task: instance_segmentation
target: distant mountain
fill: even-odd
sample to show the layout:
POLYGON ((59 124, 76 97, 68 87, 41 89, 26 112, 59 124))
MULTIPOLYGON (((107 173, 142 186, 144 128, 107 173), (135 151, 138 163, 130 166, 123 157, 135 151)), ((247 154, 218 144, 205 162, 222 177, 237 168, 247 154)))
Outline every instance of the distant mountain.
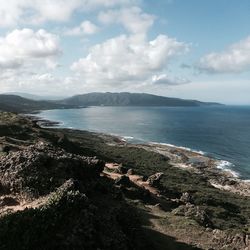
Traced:
POLYGON ((5 93, 2 94, 6 95, 13 95, 18 96, 29 99, 34 100, 60 100, 66 98, 65 96, 51 96, 53 95, 44 96, 36 95, 28 93, 18 92, 9 92, 5 93))
POLYGON ((69 108, 73 108, 76 106, 64 104, 59 104, 55 102, 49 101, 36 101, 25 98, 15 95, 10 95, 0 94, 0 111, 4 111, 21 113, 30 112, 41 110, 56 109, 69 108))
POLYGON ((108 93, 92 93, 74 96, 66 99, 60 100, 33 100, 16 95, 0 94, 0 111, 5 111, 21 113, 27 113, 40 110, 59 109, 77 108, 89 106, 168 106, 172 107, 185 106, 199 106, 218 105, 222 105, 217 103, 212 103, 202 102, 194 100, 186 100, 182 99, 159 96, 149 94, 139 93, 129 93, 125 92, 121 93, 108 93))
POLYGON ((187 100, 176 98, 172 98, 142 93, 129 93, 125 92, 121 93, 112 93, 109 92, 105 93, 93 93, 78 95, 60 101, 61 104, 69 105, 82 106, 170 106, 174 107, 181 106, 198 106, 217 105, 221 105, 217 103, 212 103, 202 102, 194 100, 187 100))

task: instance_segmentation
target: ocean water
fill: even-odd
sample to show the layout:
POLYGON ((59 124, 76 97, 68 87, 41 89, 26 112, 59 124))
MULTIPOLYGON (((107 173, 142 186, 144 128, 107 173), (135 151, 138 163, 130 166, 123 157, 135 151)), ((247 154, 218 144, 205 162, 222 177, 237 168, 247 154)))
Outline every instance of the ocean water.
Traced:
POLYGON ((61 122, 61 127, 65 127, 107 133, 121 136, 131 142, 154 142, 172 144, 177 146, 186 147, 197 151, 201 151, 208 155, 221 160, 220 168, 227 168, 238 173, 242 179, 250 179, 250 106, 223 106, 217 107, 212 107, 92 107, 80 109, 62 110, 51 110, 41 112, 40 116, 47 119, 61 122))

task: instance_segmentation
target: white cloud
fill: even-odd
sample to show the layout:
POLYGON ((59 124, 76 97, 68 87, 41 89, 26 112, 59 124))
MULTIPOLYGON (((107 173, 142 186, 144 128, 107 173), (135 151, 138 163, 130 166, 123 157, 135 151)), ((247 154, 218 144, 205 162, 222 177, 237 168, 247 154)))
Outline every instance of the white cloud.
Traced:
POLYGON ((59 45, 59 40, 57 36, 46 31, 41 29, 36 32, 30 29, 26 29, 18 30, 17 29, 7 34, 5 37, 0 37, 0 68, 16 68, 20 67, 24 65, 33 64, 34 61, 44 63, 48 66, 55 65, 54 58, 58 56, 61 52, 59 45))
POLYGON ((180 54, 184 53, 188 50, 188 46, 184 43, 180 42, 173 38, 170 38, 164 35, 160 35, 150 42, 145 39, 138 39, 137 36, 133 36, 121 35, 121 36, 110 39, 100 44, 98 44, 90 48, 89 54, 85 57, 80 59, 71 66, 71 69, 76 72, 76 74, 82 77, 87 85, 96 85, 103 86, 107 85, 112 86, 120 85, 118 86, 127 85, 140 84, 144 82, 148 82, 152 83, 152 76, 164 72, 167 68, 170 59, 180 54))
POLYGON ((121 24, 130 32, 136 34, 143 34, 147 32, 149 28, 153 25, 155 18, 153 15, 150 15, 145 13, 138 7, 132 7, 128 8, 124 8, 117 10, 113 10, 103 11, 99 13, 98 18, 102 23, 107 24, 117 23, 121 24))
POLYGON ((94 24, 91 22, 87 20, 85 21, 84 21, 78 26, 73 28, 66 31, 65 34, 71 36, 77 36, 92 35, 98 32, 99 28, 94 24))
POLYGON ((36 24, 41 23, 47 21, 56 21, 61 22, 69 20, 69 19, 75 11, 81 12, 88 11, 102 7, 107 8, 111 7, 128 5, 137 2, 137 0, 9 0, 7 1, 1 1, 0 8, 0 26, 3 27, 14 26, 18 24, 24 24, 29 23, 36 24))
POLYGON ((50 94, 57 95, 63 95, 66 93, 73 93, 74 87, 72 84, 68 84, 66 80, 68 78, 58 77, 52 73, 48 72, 32 72, 20 69, 16 70, 6 70, 0 74, 0 92, 4 93, 5 92, 12 92, 10 91, 32 93, 42 95, 46 95, 50 94))
MULTIPOLYGON (((62 92, 72 93, 101 90, 126 89, 133 90, 162 84, 169 85, 184 84, 187 80, 166 74, 171 59, 186 52, 189 46, 165 35, 160 35, 150 41, 147 37, 148 30, 153 26, 156 17, 143 12, 140 8, 134 5, 142 0, 13 0, 2 2, 0 8, 0 28, 14 26, 39 25, 47 21, 65 22, 77 13, 94 11, 98 14, 99 24, 110 24, 115 23, 124 27, 127 35, 123 34, 90 47, 88 54, 71 65, 71 70, 75 73, 64 71, 63 76, 59 76, 62 71, 51 71, 57 67, 58 56, 62 54, 59 43, 59 37, 43 29, 36 31, 32 29, 17 29, 0 38, 0 89, 20 91, 45 92, 49 89, 51 93, 62 92)), ((100 27, 88 20, 83 20, 81 24, 68 30, 63 34, 74 36, 83 36, 92 35, 99 31, 100 27)))
POLYGON ((169 86, 174 85, 180 85, 190 83, 190 81, 188 79, 179 77, 173 77, 166 74, 162 74, 158 75, 153 75, 152 79, 152 83, 154 84, 158 84, 171 85, 169 86))
POLYGON ((212 53, 208 54, 201 58, 198 67, 201 71, 204 71, 210 73, 238 73, 246 71, 250 71, 250 36, 245 39, 239 42, 232 45, 226 50, 220 53, 212 53))

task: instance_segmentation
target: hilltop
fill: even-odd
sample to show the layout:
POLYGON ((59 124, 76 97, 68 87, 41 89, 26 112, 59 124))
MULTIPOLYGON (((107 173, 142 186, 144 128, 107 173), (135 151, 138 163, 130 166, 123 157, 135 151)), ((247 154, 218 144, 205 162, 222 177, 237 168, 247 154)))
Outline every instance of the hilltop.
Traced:
POLYGON ((20 113, 27 113, 35 111, 43 110, 56 109, 70 108, 74 108, 76 106, 71 105, 63 104, 58 103, 54 101, 38 101, 25 98, 20 96, 14 95, 1 94, 0 97, 0 111, 4 111, 20 113))
POLYGON ((22 92, 6 92, 2 94, 7 95, 13 95, 22 97, 27 99, 39 101, 44 100, 50 101, 59 100, 61 100, 67 98, 62 96, 44 95, 38 95, 22 92))
POLYGON ((58 109, 79 108, 90 106, 154 106, 183 107, 197 107, 201 106, 222 105, 217 103, 203 102, 198 101, 194 100, 186 100, 182 99, 159 96, 149 94, 141 93, 112 93, 106 92, 108 93, 91 93, 73 96, 72 97, 60 100, 37 100, 37 97, 32 95, 26 94, 21 94, 22 96, 10 94, 0 94, 0 110, 9 112, 24 113, 36 112, 40 110, 58 109))
POLYGON ((160 96, 150 94, 140 93, 127 93, 129 92, 113 93, 108 92, 104 93, 100 93, 91 93, 79 95, 74 96, 60 101, 60 103, 65 104, 75 105, 82 106, 169 106, 173 107, 182 106, 201 106, 216 105, 220 105, 217 103, 212 103, 202 102, 194 100, 187 100, 183 99, 160 96))

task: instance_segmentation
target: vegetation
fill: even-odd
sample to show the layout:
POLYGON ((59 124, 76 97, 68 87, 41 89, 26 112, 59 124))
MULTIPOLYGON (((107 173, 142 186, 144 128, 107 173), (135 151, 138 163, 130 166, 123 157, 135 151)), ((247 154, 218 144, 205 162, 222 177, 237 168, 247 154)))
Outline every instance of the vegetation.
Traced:
MULTIPOLYGON (((169 246, 169 249, 195 249, 185 244, 177 243, 172 239, 148 229, 153 217, 146 212, 149 206, 156 206, 160 202, 164 215, 159 221, 167 229, 169 225, 171 231, 178 230, 196 230, 193 234, 197 234, 206 228, 210 230, 218 229, 231 235, 245 235, 250 233, 250 198, 219 190, 211 186, 208 181, 209 176, 192 173, 172 166, 167 157, 136 146, 123 144, 118 138, 89 132, 66 129, 48 129, 40 128, 28 119, 9 113, 0 113, 0 146, 10 146, 13 151, 17 151, 16 158, 0 149, 4 161, 0 170, 5 171, 1 181, 5 188, 0 186, 1 195, 12 188, 16 194, 24 193, 31 199, 37 198, 43 200, 40 206, 0 216, 0 229, 1 249, 147 249, 161 249, 160 245, 169 246), (146 178, 158 172, 164 173, 159 183, 158 189, 163 198, 149 198, 146 191, 132 185, 127 188, 123 186, 115 187, 113 181, 99 175, 103 168, 102 161, 109 162, 121 163, 124 168, 131 169, 137 174, 146 178), (189 194, 191 203, 186 204, 181 201, 183 194, 189 194), (45 143, 45 149, 36 149, 36 144, 41 142, 45 143), (27 165, 23 159, 22 154, 26 155, 26 160, 32 165, 27 165), (9 162, 16 162, 9 172, 9 162), (100 164, 93 158, 85 157, 96 157, 101 160, 100 164), (182 217, 186 212, 190 213, 188 217, 182 217), (139 225, 147 225, 143 230, 139 225), (157 243, 151 240, 157 238, 157 243)), ((222 249, 219 244, 215 249, 222 249)), ((225 239, 230 239, 226 234, 225 239)))
POLYGON ((76 106, 57 103, 53 101, 38 101, 32 100, 18 96, 14 95, 9 95, 1 94, 0 97, 0 111, 4 111, 20 113, 27 113, 42 110, 54 109, 71 108, 76 108, 74 107, 76 106))
POLYGON ((176 98, 172 98, 142 93, 141 94, 137 93, 127 93, 92 93, 74 96, 70 98, 64 100, 60 103, 66 104, 82 106, 102 106, 100 105, 109 106, 174 106, 198 106, 209 105, 213 105, 216 103, 207 103, 201 102, 194 100, 187 100, 176 98))

